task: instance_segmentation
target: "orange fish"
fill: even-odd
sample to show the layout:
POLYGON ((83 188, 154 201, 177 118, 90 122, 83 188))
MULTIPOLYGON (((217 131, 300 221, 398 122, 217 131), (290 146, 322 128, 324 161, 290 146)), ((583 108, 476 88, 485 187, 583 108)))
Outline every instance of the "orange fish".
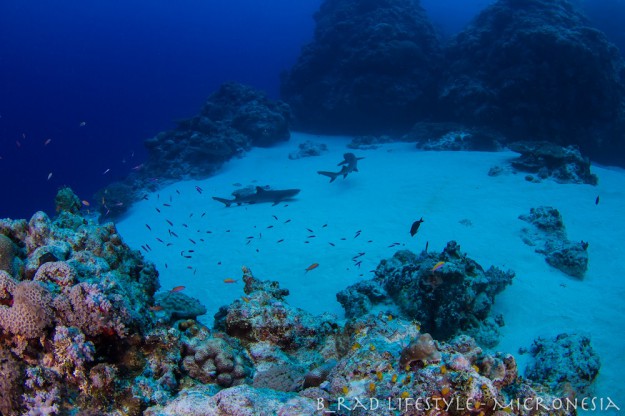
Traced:
POLYGON ((231 283, 235 283, 236 281, 236 280, 231 278, 227 278, 222 282, 230 284, 231 283))
POLYGON ((152 311, 157 312, 155 311, 160 311, 164 309, 163 306, 159 305, 153 305, 155 306, 151 306, 148 308, 152 311))
POLYGON ((179 292, 185 289, 185 286, 177 286, 173 288, 169 291, 172 292, 179 292))
POLYGON ((442 267, 445 263, 446 262, 440 261, 434 265, 431 270, 432 272, 437 270, 442 267))
POLYGON ((319 265, 318 263, 314 263, 312 264, 305 269, 305 273, 306 272, 310 271, 318 267, 319 265))
POLYGON ((87 200, 83 200, 81 201, 84 206, 89 207, 90 205, 90 204, 87 200))

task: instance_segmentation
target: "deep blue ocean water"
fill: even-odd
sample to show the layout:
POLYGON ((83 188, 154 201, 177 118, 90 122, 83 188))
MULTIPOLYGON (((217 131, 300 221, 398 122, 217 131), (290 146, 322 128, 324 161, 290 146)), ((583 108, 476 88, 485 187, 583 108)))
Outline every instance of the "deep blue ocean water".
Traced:
MULTIPOLYGON (((0 174, 3 179, 0 217, 28 217, 36 210, 53 211, 52 199, 60 186, 69 185, 83 198, 89 200, 94 192, 113 180, 122 178, 145 159, 143 140, 174 126, 174 120, 194 115, 209 95, 224 81, 238 81, 265 91, 275 99, 279 93, 279 73, 294 64, 302 46, 311 40, 314 28, 313 13, 319 8, 320 0, 276 0, 260 2, 253 0, 168 2, 160 0, 148 2, 97 1, 85 2, 62 0, 52 2, 28 1, 0 2, 0 174)), ((422 4, 443 36, 450 36, 461 29, 490 0, 423 0, 422 4)), ((618 0, 594 0, 585 2, 589 15, 625 51, 624 31, 619 30, 619 16, 625 16, 625 2, 618 0)))

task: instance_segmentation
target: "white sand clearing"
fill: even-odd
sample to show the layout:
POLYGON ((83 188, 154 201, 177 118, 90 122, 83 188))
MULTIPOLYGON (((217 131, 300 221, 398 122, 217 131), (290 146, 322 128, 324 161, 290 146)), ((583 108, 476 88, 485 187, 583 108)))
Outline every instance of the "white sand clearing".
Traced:
POLYGON ((157 265, 163 291, 179 285, 187 286, 184 293, 197 298, 209 309, 202 321, 210 325, 217 309, 242 295, 241 266, 246 264, 258 278, 276 280, 291 292, 288 302, 316 314, 331 312, 341 317, 343 312, 334 295, 353 283, 372 277, 371 270, 402 247, 419 253, 429 241, 429 251, 441 251, 447 242, 455 239, 464 251, 485 268, 494 265, 517 272, 514 282, 498 298, 493 312, 505 314, 504 336, 497 349, 515 354, 522 371, 528 357, 517 353, 520 347, 529 347, 536 336, 551 337, 565 331, 589 335, 603 363, 596 387, 596 396, 609 397, 625 410, 625 387, 619 374, 625 366, 624 341, 625 323, 625 236, 625 170, 596 167, 592 170, 600 177, 599 185, 564 185, 548 180, 538 184, 527 182, 522 174, 488 177, 489 168, 517 156, 512 152, 423 152, 406 143, 385 144, 374 150, 351 150, 346 147, 348 139, 294 134, 291 141, 269 149, 253 149, 244 157, 227 163, 216 176, 200 181, 183 181, 165 188, 132 206, 127 216, 116 225, 127 243, 136 248, 148 244, 152 250, 143 254, 157 265), (589 241, 590 266, 584 280, 576 280, 549 266, 541 255, 523 243, 518 233, 526 224, 517 217, 540 205, 552 205, 562 213, 570 241, 589 241), (215 196, 229 198, 236 185, 271 185, 272 189, 301 188, 301 192, 294 201, 226 207, 210 197, 215 196), (359 171, 329 184, 329 178, 315 173, 319 170, 336 171, 345 151, 366 157, 359 162, 359 171), (291 160, 286 157, 305 139, 327 144, 330 150, 322 156, 291 160), (415 238, 409 235, 411 223, 421 217, 425 220, 415 238), (318 267, 306 273, 305 268, 316 262, 318 267), (224 283, 227 278, 237 279, 235 283, 224 283), (596 195, 602 198, 595 206, 596 195))

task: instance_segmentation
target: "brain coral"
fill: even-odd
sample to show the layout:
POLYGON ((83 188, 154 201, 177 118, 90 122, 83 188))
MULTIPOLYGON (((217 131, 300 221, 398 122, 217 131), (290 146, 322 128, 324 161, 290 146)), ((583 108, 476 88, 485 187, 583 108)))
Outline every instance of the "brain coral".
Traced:
POLYGON ((13 334, 23 336, 27 338, 35 338, 43 335, 45 328, 51 325, 53 317, 50 306, 51 298, 47 290, 38 283, 31 281, 7 283, 1 281, 6 279, 6 276, 0 275, 0 287, 13 297, 11 306, 4 306, 0 304, 0 328, 13 334))

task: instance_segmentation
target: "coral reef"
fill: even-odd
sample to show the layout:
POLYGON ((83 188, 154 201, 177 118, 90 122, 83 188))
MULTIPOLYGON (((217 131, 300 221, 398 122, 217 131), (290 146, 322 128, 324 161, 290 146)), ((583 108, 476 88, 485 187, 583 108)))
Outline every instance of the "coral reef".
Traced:
POLYGON ((442 55, 441 48, 435 32, 426 14, 416 0, 386 0, 374 2, 355 0, 325 0, 315 16, 316 26, 313 42, 304 47, 298 61, 282 79, 281 96, 293 107, 298 128, 332 133, 345 132, 361 134, 405 129, 426 112, 435 94, 435 77, 442 55))
POLYGON ((374 305, 395 304, 405 318, 419 320, 424 329, 438 339, 448 339, 460 333, 470 333, 486 346, 494 346, 498 341, 498 327, 503 324, 500 316, 494 318, 490 316, 490 310, 496 295, 512 282, 514 275, 511 271, 505 272, 493 266, 485 271, 481 266, 461 252, 458 244, 451 240, 440 254, 422 252, 419 256, 409 251, 398 251, 391 259, 383 260, 377 267, 374 278, 351 286, 337 294, 337 298, 346 310, 346 316, 354 317, 370 311, 374 305))
POLYGON ((208 99, 199 114, 189 119, 181 121, 175 130, 160 133, 155 137, 144 141, 149 153, 149 157, 142 170, 143 175, 168 178, 199 177, 210 175, 224 162, 254 146, 270 146, 276 142, 289 140, 289 123, 291 118, 289 106, 284 103, 269 100, 261 92, 237 83, 225 83, 213 94, 208 99))
POLYGON ((210 96, 198 114, 188 119, 179 121, 175 129, 162 132, 143 142, 148 151, 148 161, 133 168, 133 172, 122 181, 113 183, 100 190, 96 195, 101 215, 105 218, 113 218, 125 212, 132 203, 146 196, 146 190, 153 191, 176 179, 189 178, 202 178, 214 174, 221 165, 232 158, 240 155, 254 146, 267 147, 290 138, 289 126, 292 118, 290 107, 285 102, 269 100, 262 92, 241 84, 231 82, 222 84, 218 90, 210 96))
POLYGON ((564 223, 559 211, 553 207, 542 206, 535 208, 531 208, 529 215, 520 215, 519 219, 532 224, 532 228, 524 227, 521 231, 521 237, 528 246, 540 246, 535 251, 544 255, 548 264, 573 277, 583 278, 588 266, 588 242, 572 242, 568 240, 564 223))
POLYGON ((327 145, 323 143, 319 143, 308 140, 299 144, 297 152, 293 152, 289 154, 288 159, 294 160, 306 157, 318 156, 323 153, 328 151, 327 145))
MULTIPOLYGON (((512 400, 550 407, 549 415, 572 414, 556 408, 562 386, 553 382, 562 376, 545 369, 551 355, 566 351, 573 360, 587 360, 588 366, 565 376, 578 389, 586 388, 596 374, 596 358, 586 342, 559 336, 560 350, 545 347, 545 341, 535 343, 535 356, 541 365, 527 371, 547 385, 543 386, 518 377, 516 361, 510 354, 484 352, 473 338, 458 331, 487 317, 494 296, 511 282, 512 275, 493 268, 485 272, 452 241, 441 254, 400 252, 379 265, 373 283, 361 285, 371 304, 396 301, 396 308, 418 316, 407 301, 409 289, 418 295, 413 298, 424 309, 427 294, 430 307, 451 302, 451 309, 432 310, 422 326, 434 329, 422 332, 421 324, 384 312, 370 314, 366 304, 361 315, 342 324, 329 314, 314 316, 287 303, 288 291, 275 282, 256 279, 249 268, 243 266, 244 296, 221 308, 215 317, 215 328, 209 329, 191 317, 175 320, 180 315, 155 309, 154 297, 158 284, 155 268, 123 243, 112 224, 99 225, 77 213, 61 210, 54 220, 39 212, 29 221, 0 220, 0 232, 14 243, 30 271, 20 280, 0 269, 0 412, 4 414, 59 415, 82 414, 115 415, 184 415, 324 414, 327 410, 355 415, 396 415, 398 405, 404 414, 414 414, 417 402, 432 414, 458 416, 470 413, 535 415, 512 400), (57 247, 60 260, 39 262, 32 259, 41 247, 57 247), (363 400, 381 404, 374 409, 358 407, 363 400), (383 408, 380 401, 387 400, 395 409, 383 408), (65 241, 70 247, 62 251, 58 241, 65 241), (452 318, 463 322, 450 329, 452 318), (436 272, 441 272, 447 284, 436 278, 436 272), (447 337, 437 341, 434 330, 447 337), (169 318, 159 319, 160 311, 169 318)), ((178 292, 167 292, 157 297, 162 305, 170 302, 178 292)), ((203 308, 190 299, 176 297, 175 302, 188 302, 187 309, 203 308)), ((557 219, 547 218, 540 224, 558 230, 557 219)))
POLYGON ((196 319, 198 316, 206 314, 206 307, 203 305, 196 299, 180 292, 170 292, 160 293, 155 296, 155 302, 157 306, 159 319, 161 319, 167 322, 171 322, 182 319, 196 319))
POLYGON ((533 173, 542 179, 550 177, 560 183, 581 183, 593 185, 597 185, 599 179, 590 170, 590 159, 582 157, 577 147, 573 146, 564 147, 548 142, 518 142, 508 143, 508 148, 513 151, 520 154, 519 158, 511 161, 511 166, 518 171, 533 173))
POLYGON ((513 140, 546 140, 563 145, 578 145, 583 153, 598 159, 624 162, 617 149, 623 149, 625 144, 622 139, 625 123, 625 64, 617 48, 610 44, 603 33, 591 27, 585 17, 568 0, 528 0, 521 3, 517 0, 499 0, 483 10, 466 29, 455 37, 446 51, 446 63, 439 94, 440 117, 475 126, 487 126, 498 130, 513 140))
POLYGON ((92 406, 100 410, 123 399, 124 393, 109 394, 116 382, 116 368, 127 368, 118 361, 121 349, 128 348, 132 338, 154 326, 153 316, 147 311, 158 285, 157 273, 152 265, 146 263, 139 252, 130 250, 122 241, 112 224, 99 225, 82 216, 75 203, 78 198, 67 188, 62 188, 57 197, 58 216, 52 221, 44 212, 37 212, 30 220, 0 220, 0 232, 3 238, 11 241, 15 248, 14 253, 26 266, 24 272, 13 275, 8 270, 0 270, 0 366, 6 379, 2 387, 2 400, 3 414, 18 414, 24 410, 33 414, 61 414, 71 398, 89 410, 88 400, 101 392, 92 406), (22 388, 8 388, 23 379, 22 388))
POLYGON ((18 274, 20 271, 21 262, 17 254, 17 249, 14 244, 10 238, 0 233, 0 271, 5 271, 12 275, 18 274))
POLYGON ((529 351, 534 359, 525 370, 526 377, 551 387, 552 391, 565 395, 570 394, 572 390, 576 395, 583 396, 591 393, 591 384, 597 376, 601 366, 599 357, 593 349, 589 338, 583 335, 563 333, 552 339, 539 338, 535 340, 529 351))
POLYGON ((410 131, 402 136, 402 141, 411 142, 416 142, 417 148, 425 150, 452 151, 466 150, 487 151, 496 151, 501 149, 501 143, 506 139, 499 134, 484 128, 477 128, 457 123, 449 122, 418 122, 412 126, 410 131))

